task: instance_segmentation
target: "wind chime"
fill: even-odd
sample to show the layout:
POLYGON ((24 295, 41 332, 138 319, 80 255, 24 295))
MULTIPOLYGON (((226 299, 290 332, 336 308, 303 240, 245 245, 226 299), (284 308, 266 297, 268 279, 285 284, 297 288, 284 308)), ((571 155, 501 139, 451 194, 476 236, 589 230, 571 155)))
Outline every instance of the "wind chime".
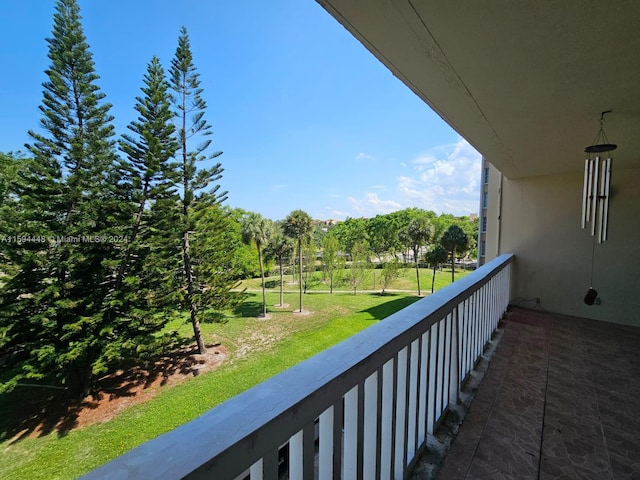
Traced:
MULTIPOLYGON (((588 155, 585 161, 581 225, 584 230, 588 225, 591 234, 594 238, 591 263, 591 277, 590 282, 593 286, 593 272, 595 245, 595 239, 599 243, 606 242, 608 230, 608 218, 611 176, 612 159, 609 153, 617 148, 616 144, 609 143, 604 132, 604 116, 612 111, 608 110, 601 113, 599 130, 593 143, 584 150, 588 155), (606 158, 600 154, 607 153, 606 158)), ((588 305, 593 305, 596 301, 598 293, 591 285, 583 301, 588 305)))

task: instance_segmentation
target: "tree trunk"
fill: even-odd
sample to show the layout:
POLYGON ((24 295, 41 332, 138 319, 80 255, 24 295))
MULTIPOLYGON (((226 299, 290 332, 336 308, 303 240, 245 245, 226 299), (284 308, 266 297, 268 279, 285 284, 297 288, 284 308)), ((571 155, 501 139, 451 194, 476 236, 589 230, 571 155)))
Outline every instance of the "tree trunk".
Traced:
POLYGON ((303 296, 302 273, 302 253, 301 249, 302 247, 302 243, 299 239, 298 246, 298 250, 299 256, 298 254, 299 268, 299 310, 301 314, 303 310, 303 296))
POLYGON ((436 271, 436 264, 434 264, 433 269, 432 282, 431 289, 431 293, 435 292, 434 291, 434 287, 436 271))
POLYGON ((71 363, 67 368, 66 384, 70 395, 77 398, 82 398, 85 396, 82 394, 83 386, 83 380, 80 373, 80 367, 75 363, 71 363))
POLYGON ((418 292, 418 296, 421 296, 421 287, 420 283, 419 270, 418 255, 417 250, 414 249, 414 259, 416 267, 417 286, 418 292))
MULTIPOLYGON (((127 237, 127 241, 122 259, 116 270, 116 277, 112 293, 114 297, 117 296, 123 284, 127 267, 132 253, 131 248, 139 232, 144 211, 144 207, 147 201, 150 185, 149 179, 145 179, 142 198, 138 206, 138 211, 136 215, 131 235, 127 237)), ((103 317, 108 319, 113 311, 113 308, 107 308, 104 313, 103 317)), ((109 280, 105 279, 105 283, 109 280)))
POLYGON ((258 253, 260 269, 261 273, 262 289, 262 297, 263 309, 262 316, 266 318, 267 312, 266 301, 265 282, 264 267, 263 263, 262 250, 258 245, 258 253))
POLYGON ((455 280, 455 250, 452 250, 451 254, 451 258, 452 276, 452 284, 455 280))
POLYGON ((189 305, 191 322, 193 327, 194 335, 198 348, 198 353, 202 354, 206 353, 206 349, 197 316, 198 308, 194 298, 195 291, 194 284, 193 274, 191 266, 189 236, 189 232, 185 231, 183 234, 183 254, 185 274, 187 286, 187 301, 189 305))
MULTIPOLYGON (((182 170, 183 196, 182 200, 183 210, 183 226, 184 230, 182 238, 183 257, 184 263, 185 276, 187 287, 187 301, 189 305, 190 317, 192 324, 195 338, 200 355, 206 353, 206 349, 197 316, 198 308, 194 298, 195 290, 194 285, 193 272, 191 266, 189 235, 189 206, 187 198, 192 192, 190 183, 188 153, 186 140, 187 136, 187 99, 184 91, 180 93, 181 108, 180 120, 181 124, 180 133, 182 161, 182 170)), ((181 80, 182 85, 186 85, 188 81, 186 73, 181 72, 182 79, 181 80)))
POLYGON ((85 361, 77 360, 72 363, 68 366, 67 377, 67 385, 69 393, 74 397, 81 398, 85 398, 91 393, 93 385, 93 371, 92 366, 95 360, 94 356, 91 352, 87 352, 88 357, 85 361))
POLYGON ((283 277, 284 279, 283 270, 283 266, 282 257, 279 257, 280 275, 280 304, 281 308, 284 304, 283 299, 283 277))

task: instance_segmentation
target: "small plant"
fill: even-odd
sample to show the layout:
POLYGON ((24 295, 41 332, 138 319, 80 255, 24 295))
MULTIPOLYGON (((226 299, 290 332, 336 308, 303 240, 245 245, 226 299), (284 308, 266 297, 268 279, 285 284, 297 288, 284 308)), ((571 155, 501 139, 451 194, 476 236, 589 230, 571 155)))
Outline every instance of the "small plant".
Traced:
POLYGON ((380 282, 381 286, 381 295, 384 295, 387 288, 389 288, 394 281, 400 276, 400 263, 396 257, 384 263, 382 270, 381 278, 380 282))

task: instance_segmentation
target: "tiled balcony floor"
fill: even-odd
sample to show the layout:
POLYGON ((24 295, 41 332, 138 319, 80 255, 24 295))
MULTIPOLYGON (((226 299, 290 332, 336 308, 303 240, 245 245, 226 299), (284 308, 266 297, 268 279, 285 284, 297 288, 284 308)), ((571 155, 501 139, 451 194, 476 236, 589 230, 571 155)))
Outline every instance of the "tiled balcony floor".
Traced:
POLYGON ((441 480, 473 479, 640 479, 640 329, 516 308, 507 317, 500 327, 502 336, 474 398, 437 476, 441 480))

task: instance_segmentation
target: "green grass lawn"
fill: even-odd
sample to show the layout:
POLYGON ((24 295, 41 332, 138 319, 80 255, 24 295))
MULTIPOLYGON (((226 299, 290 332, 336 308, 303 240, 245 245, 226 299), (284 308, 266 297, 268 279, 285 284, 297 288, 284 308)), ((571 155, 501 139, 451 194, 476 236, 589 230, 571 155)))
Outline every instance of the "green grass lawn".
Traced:
MULTIPOLYGON (((283 308, 272 307, 279 302, 279 277, 269 277, 267 300, 270 319, 256 319, 261 309, 261 294, 253 291, 247 292, 247 300, 238 311, 229 314, 219 323, 202 323, 206 343, 220 342, 232 352, 219 368, 162 391, 150 401, 130 407, 112 420, 63 433, 51 425, 47 433, 35 438, 12 440, 19 432, 9 429, 13 404, 22 400, 22 392, 0 395, 0 479, 64 479, 77 477, 136 446, 193 419, 213 407, 287 368, 345 339, 417 300, 415 269, 402 269, 400 278, 388 289, 405 291, 381 295, 364 291, 373 289, 373 269, 356 296, 348 292, 350 287, 344 283, 337 285, 335 294, 319 293, 328 288, 325 283, 317 282, 304 297, 304 310, 311 313, 303 315, 293 313, 298 307, 297 285, 289 283, 292 277, 285 278, 285 301, 290 306, 283 308)), ((192 334, 190 322, 174 321, 166 327, 188 337, 192 334)), ((446 269, 436 274, 436 290, 451 283, 451 271, 446 269)), ((420 271, 423 294, 430 291, 432 271, 424 269, 420 271)), ((251 290, 260 288, 260 279, 242 281, 242 286, 251 290)), ((469 273, 456 270, 456 279, 469 273)))
MULTIPOLYGON (((292 306, 280 310, 270 307, 271 318, 267 320, 255 318, 260 309, 260 294, 251 292, 239 312, 229 315, 224 323, 202 324, 207 342, 220 341, 231 350, 232 354, 217 370, 198 376, 174 387, 165 389, 150 401, 128 408, 111 421, 69 431, 63 436, 55 429, 43 436, 13 441, 7 436, 16 434, 7 430, 7 419, 11 418, 11 403, 18 398, 17 394, 0 395, 0 479, 35 479, 74 478, 144 442, 187 422, 227 399, 330 346, 335 344, 417 300, 416 295, 400 293, 381 296, 377 294, 310 293, 304 296, 305 310, 312 312, 307 315, 294 314, 293 310, 297 309, 297 294, 287 293, 285 299, 292 306)), ((174 323, 168 327, 189 335, 191 325, 174 323)), ((278 292, 270 292, 267 297, 268 304, 272 305, 279 302, 278 292)))

